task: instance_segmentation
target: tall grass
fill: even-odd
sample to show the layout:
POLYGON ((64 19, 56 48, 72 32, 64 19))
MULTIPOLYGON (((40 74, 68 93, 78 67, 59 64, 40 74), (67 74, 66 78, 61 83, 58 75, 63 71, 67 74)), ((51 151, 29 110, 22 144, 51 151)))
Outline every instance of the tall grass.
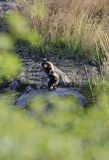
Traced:
POLYGON ((42 49, 44 52, 47 51, 51 51, 56 52, 60 54, 64 53, 68 55, 69 54, 76 56, 75 55, 84 55, 90 59, 95 59, 100 60, 107 57, 104 57, 108 55, 109 47, 108 48, 109 41, 109 28, 108 30, 109 24, 108 18, 109 8, 109 4, 108 0, 103 0, 105 1, 99 0, 62 0, 53 0, 37 1, 39 0, 34 1, 30 0, 29 3, 23 12, 24 15, 29 19, 31 24, 33 28, 38 30, 42 36, 43 38, 43 42, 42 49), (40 12, 37 12, 40 5, 42 5, 42 11, 40 8, 40 12))

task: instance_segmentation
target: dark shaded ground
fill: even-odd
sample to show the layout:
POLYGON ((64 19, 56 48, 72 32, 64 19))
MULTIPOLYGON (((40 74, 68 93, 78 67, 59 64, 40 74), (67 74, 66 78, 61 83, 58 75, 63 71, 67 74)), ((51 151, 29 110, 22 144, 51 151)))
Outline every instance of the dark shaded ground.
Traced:
POLYGON ((60 86, 55 90, 51 92, 48 91, 48 78, 44 71, 43 70, 41 65, 41 61, 37 59, 32 60, 34 59, 27 57, 29 56, 23 56, 22 61, 23 65, 23 69, 21 73, 14 82, 5 82, 2 86, 1 92, 5 93, 6 92, 11 90, 12 91, 16 91, 15 96, 17 95, 16 101, 14 102, 18 107, 26 107, 31 100, 36 96, 41 96, 39 95, 45 96, 49 95, 56 96, 63 96, 61 97, 67 96, 71 96, 77 98, 78 101, 84 106, 86 106, 89 102, 85 96, 81 95, 81 91, 80 86, 81 86, 87 83, 88 79, 93 80, 91 79, 95 80, 96 77, 97 79, 98 73, 97 68, 88 65, 86 74, 86 66, 75 63, 73 60, 67 58, 65 59, 60 59, 58 55, 51 54, 51 56, 49 56, 51 61, 55 64, 63 71, 64 71, 71 80, 73 85, 69 87, 70 86, 60 86))

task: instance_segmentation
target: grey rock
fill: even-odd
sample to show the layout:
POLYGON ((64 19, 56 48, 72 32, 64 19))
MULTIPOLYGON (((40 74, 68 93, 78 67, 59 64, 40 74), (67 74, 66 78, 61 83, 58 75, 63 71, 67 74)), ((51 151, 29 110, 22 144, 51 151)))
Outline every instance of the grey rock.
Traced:
POLYGON ((70 88, 57 88, 56 90, 52 91, 49 92, 48 89, 40 89, 32 90, 28 93, 26 93, 26 92, 21 95, 18 99, 16 103, 17 106, 23 107, 23 108, 27 106, 30 101, 31 101, 33 97, 36 97, 40 95, 42 96, 46 96, 46 99, 49 95, 52 96, 58 96, 62 97, 67 96, 71 96, 77 98, 77 99, 80 103, 82 105, 86 105, 88 102, 87 98, 83 96, 79 93, 78 89, 72 87, 70 88))
POLYGON ((19 85, 18 81, 15 81, 10 84, 10 89, 13 90, 17 90, 19 87, 19 85))
POLYGON ((28 86, 27 88, 26 86, 25 92, 26 94, 33 90, 34 89, 30 86, 28 86))

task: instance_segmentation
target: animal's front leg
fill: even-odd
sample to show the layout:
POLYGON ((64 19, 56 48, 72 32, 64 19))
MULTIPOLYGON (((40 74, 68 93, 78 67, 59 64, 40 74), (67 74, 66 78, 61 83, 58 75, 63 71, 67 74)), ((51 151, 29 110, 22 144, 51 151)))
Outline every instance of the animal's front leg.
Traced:
POLYGON ((50 80, 49 79, 48 86, 49 91, 52 91, 54 88, 52 84, 52 81, 50 80))

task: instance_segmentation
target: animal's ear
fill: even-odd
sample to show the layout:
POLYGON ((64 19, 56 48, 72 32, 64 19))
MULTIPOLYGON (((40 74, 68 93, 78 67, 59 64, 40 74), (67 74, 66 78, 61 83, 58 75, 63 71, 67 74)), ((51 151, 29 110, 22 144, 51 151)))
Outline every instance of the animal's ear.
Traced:
POLYGON ((43 60, 44 62, 49 61, 49 58, 43 58, 43 60))

